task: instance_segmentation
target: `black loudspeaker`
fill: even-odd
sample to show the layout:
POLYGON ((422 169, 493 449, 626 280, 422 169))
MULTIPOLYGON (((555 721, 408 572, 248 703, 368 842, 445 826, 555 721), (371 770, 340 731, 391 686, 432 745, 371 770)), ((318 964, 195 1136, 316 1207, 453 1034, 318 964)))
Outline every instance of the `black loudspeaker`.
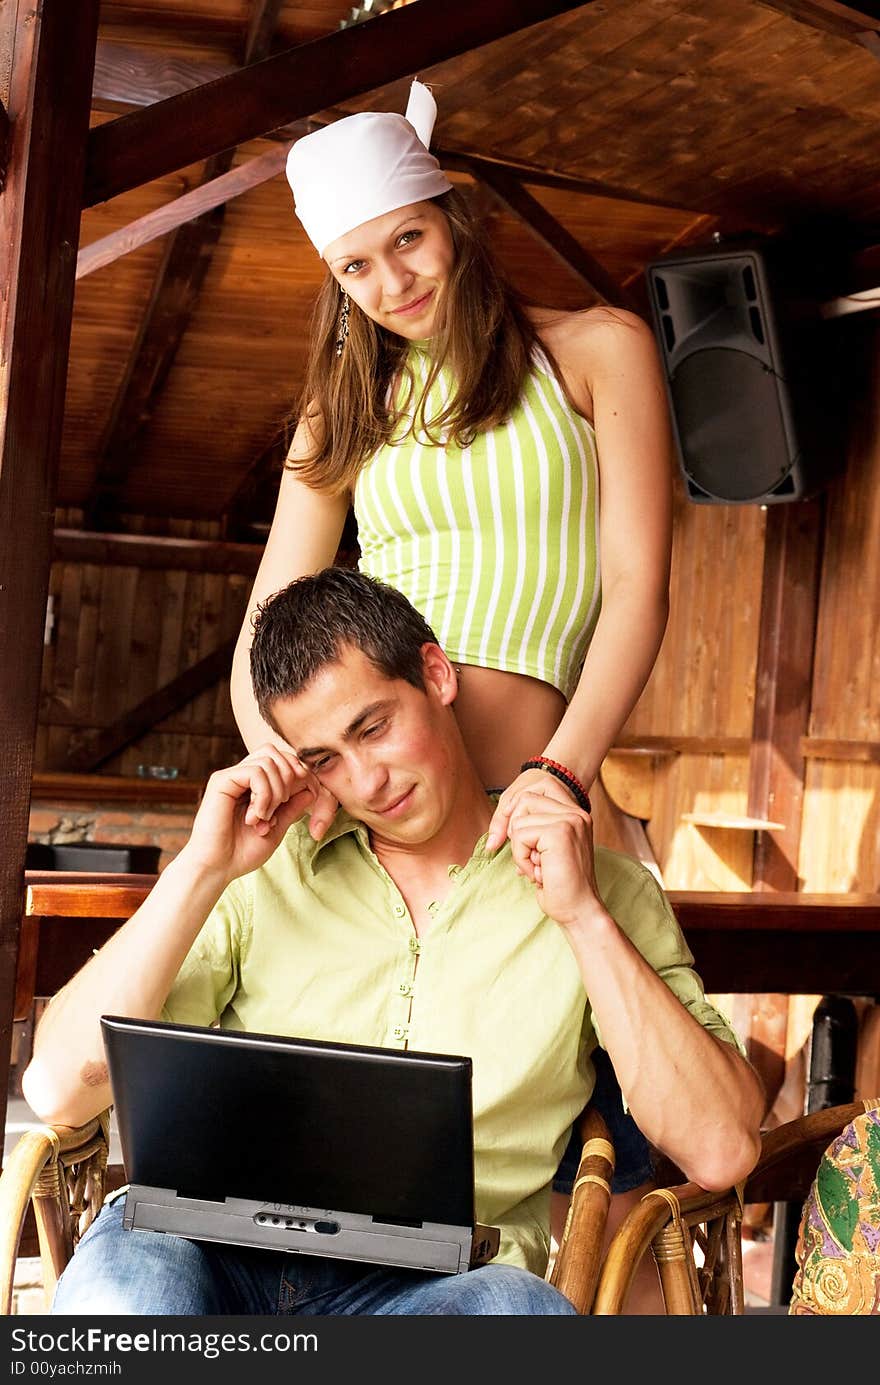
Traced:
POLYGON ((808 499, 827 483, 832 471, 828 388, 822 384, 822 323, 818 303, 811 303, 792 281, 793 257, 781 249, 742 247, 666 257, 645 268, 656 331, 661 350, 680 461, 690 499, 696 503, 767 504, 808 499))

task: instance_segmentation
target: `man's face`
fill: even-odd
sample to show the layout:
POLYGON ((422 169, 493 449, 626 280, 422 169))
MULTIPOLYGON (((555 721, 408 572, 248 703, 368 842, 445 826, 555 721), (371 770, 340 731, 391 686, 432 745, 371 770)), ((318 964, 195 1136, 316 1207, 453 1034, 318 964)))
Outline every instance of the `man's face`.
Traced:
POLYGON ((325 666, 299 694, 273 703, 272 714, 281 733, 349 814, 366 824, 374 841, 408 845, 426 844, 443 828, 452 812, 460 763, 449 706, 456 693, 451 665, 436 645, 425 645, 422 652, 426 686, 423 692, 402 679, 388 679, 359 649, 344 645, 337 661, 325 666))

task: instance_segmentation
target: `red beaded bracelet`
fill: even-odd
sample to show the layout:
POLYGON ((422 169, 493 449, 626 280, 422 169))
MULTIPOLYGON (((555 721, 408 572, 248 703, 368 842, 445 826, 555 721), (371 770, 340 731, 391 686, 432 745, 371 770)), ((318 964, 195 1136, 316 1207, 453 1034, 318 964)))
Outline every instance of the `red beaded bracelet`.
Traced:
POLYGON ((544 756, 537 756, 523 762, 520 768, 521 772, 533 768, 540 769, 554 776, 568 788, 576 802, 585 812, 590 813, 591 809, 590 799, 583 785, 570 769, 556 761, 544 756))

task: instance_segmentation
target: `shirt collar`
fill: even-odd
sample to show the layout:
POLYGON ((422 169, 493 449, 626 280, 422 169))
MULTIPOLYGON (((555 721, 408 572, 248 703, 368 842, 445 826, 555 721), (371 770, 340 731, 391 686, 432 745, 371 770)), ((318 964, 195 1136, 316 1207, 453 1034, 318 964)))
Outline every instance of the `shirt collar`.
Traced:
MULTIPOLYGON (((310 865, 314 868, 318 855, 325 847, 347 835, 355 835, 363 847, 372 852, 367 826, 362 822, 354 818, 343 810, 339 808, 334 818, 321 840, 316 843, 308 833, 307 824, 303 824, 306 841, 306 849, 310 865)), ((499 854, 499 850, 490 853, 485 850, 486 832, 479 839, 475 845, 471 859, 491 859, 499 854)), ((491 790, 488 796, 497 802, 501 790, 491 790)))
POLYGON ((310 861, 313 866, 320 852, 329 845, 347 835, 356 835, 364 845, 369 846, 369 836, 365 824, 338 808, 334 818, 320 841, 315 842, 310 836, 307 841, 311 844, 310 861))

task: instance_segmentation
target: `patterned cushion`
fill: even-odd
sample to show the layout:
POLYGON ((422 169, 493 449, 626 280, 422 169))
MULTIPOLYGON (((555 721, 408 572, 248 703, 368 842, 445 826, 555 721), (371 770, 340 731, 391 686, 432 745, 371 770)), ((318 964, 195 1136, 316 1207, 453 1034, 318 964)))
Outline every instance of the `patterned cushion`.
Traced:
POLYGON ((852 1121, 825 1151, 803 1209, 796 1251, 797 1268, 789 1310, 790 1315, 843 1315, 880 1314, 880 1102, 852 1121))

